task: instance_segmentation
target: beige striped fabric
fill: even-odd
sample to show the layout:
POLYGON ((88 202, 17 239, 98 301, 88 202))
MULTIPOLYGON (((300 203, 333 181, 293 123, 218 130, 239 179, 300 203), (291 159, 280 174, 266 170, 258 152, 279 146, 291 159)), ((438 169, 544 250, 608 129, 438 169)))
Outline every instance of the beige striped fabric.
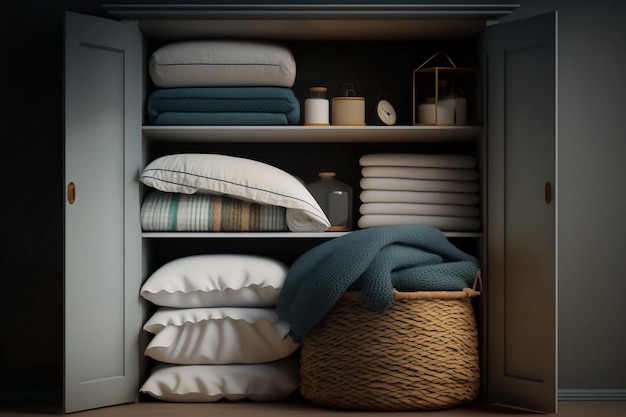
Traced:
POLYGON ((193 194, 168 193, 154 190, 143 201, 141 209, 141 225, 143 231, 230 232, 289 231, 286 221, 286 209, 282 207, 254 203, 222 195, 216 195, 199 193, 193 194))

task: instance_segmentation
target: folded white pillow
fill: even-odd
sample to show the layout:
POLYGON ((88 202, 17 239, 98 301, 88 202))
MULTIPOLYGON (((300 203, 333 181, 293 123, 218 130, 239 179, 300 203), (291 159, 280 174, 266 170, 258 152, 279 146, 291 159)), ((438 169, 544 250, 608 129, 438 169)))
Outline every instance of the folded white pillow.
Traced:
POLYGON ((293 87, 296 75, 296 63, 291 51, 285 46, 269 42, 236 40, 192 40, 167 44, 154 51, 149 62, 149 71, 152 81, 160 88, 185 87, 203 87, 226 86, 230 87, 251 86, 264 86, 293 87))
POLYGON ((298 357, 294 356, 270 363, 243 365, 179 365, 157 364, 153 369, 151 374, 139 390, 161 400, 173 402, 214 402, 224 399, 232 401, 237 401, 247 399, 254 401, 275 401, 283 399, 296 391, 299 385, 299 366, 298 357))
POLYGON ((143 329, 156 334, 145 349, 145 355, 161 362, 176 364, 246 364, 270 362, 290 356, 300 347, 287 336, 289 329, 288 323, 278 319, 275 308, 231 308, 175 309, 161 307, 144 325, 143 329))
POLYGON ((276 305, 280 291, 284 283, 288 268, 278 260, 260 256, 240 254, 205 254, 179 258, 169 262, 159 268, 145 281, 140 290, 140 296, 156 305, 169 307, 188 308, 225 306, 246 307, 259 307, 276 305))
POLYGON ((219 154, 174 154, 162 156, 151 162, 144 169, 139 180, 146 185, 164 192, 174 192, 188 194, 199 192, 222 194, 257 203, 285 207, 287 224, 290 230, 296 232, 317 232, 327 230, 330 225, 328 218, 304 184, 292 175, 274 166, 256 160, 219 154))

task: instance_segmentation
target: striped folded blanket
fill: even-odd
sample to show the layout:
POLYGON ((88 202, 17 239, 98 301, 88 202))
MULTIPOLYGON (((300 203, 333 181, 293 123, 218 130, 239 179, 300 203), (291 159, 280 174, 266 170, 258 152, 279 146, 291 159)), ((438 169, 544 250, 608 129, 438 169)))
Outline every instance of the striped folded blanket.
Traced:
POLYGON ((253 203, 240 199, 219 195, 197 193, 189 195, 188 194, 170 193, 155 190, 150 192, 142 203, 141 212, 141 225, 143 231, 183 231, 206 232, 251 232, 274 231, 289 231, 286 221, 286 209, 283 207, 253 203))

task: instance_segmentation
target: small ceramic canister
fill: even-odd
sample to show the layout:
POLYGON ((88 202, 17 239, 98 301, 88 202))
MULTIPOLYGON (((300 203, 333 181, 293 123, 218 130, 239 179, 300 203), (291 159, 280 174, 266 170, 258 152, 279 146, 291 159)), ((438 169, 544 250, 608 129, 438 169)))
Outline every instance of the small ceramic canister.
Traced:
POLYGON ((355 91, 353 85, 348 83, 344 85, 344 96, 334 97, 332 99, 332 113, 331 120, 333 125, 360 126, 366 125, 365 120, 365 98, 355 96, 355 91))
POLYGON ((325 126, 329 125, 329 101, 326 96, 327 92, 327 87, 312 87, 310 90, 310 97, 305 100, 305 118, 304 125, 309 126, 325 126))

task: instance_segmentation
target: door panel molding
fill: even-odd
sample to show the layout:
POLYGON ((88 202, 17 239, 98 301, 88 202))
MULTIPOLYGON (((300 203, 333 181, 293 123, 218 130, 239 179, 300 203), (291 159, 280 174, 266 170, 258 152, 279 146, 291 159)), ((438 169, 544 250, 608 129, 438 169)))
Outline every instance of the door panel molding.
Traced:
POLYGON ((551 199, 555 199, 557 190, 556 173, 556 13, 488 26, 484 39, 485 52, 487 121, 487 261, 486 280, 487 302, 487 399, 491 402, 551 413, 557 411, 557 337, 556 204, 546 204, 546 183, 551 183, 551 199))
POLYGON ((65 206, 64 395, 64 412, 70 412, 135 401, 138 389, 139 357, 140 304, 138 293, 141 281, 140 259, 141 247, 137 174, 140 162, 141 86, 139 31, 135 22, 120 22, 68 12, 66 16, 65 75, 65 164, 66 202, 65 206))

